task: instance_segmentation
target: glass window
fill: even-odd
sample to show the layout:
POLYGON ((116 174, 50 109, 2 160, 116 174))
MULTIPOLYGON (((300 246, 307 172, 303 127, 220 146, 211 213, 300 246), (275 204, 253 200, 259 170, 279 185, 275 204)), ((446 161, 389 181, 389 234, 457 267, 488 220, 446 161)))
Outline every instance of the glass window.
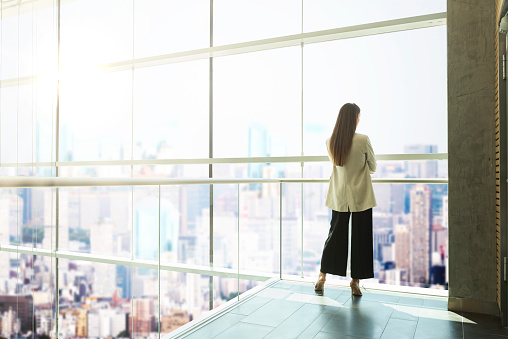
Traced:
POLYGON ((0 148, 0 160, 4 163, 16 163, 18 158, 17 158, 18 128, 17 124, 18 108, 18 87, 5 87, 0 89, 1 100, 0 105, 0 116, 1 120, 0 133, 0 139, 1 143, 0 148))
POLYGON ((21 19, 19 15, 20 6, 13 6, 2 10, 1 9, 2 14, 1 27, 2 34, 0 55, 1 57, 2 63, 0 71, 0 77, 3 79, 16 78, 21 75, 20 68, 20 61, 21 57, 19 47, 20 41, 21 19))
POLYGON ((135 10, 134 25, 134 54, 136 58, 160 55, 182 51, 191 50, 209 47, 210 41, 210 37, 209 33, 210 29, 210 0, 175 0, 171 1, 163 0, 144 0, 142 1, 136 1, 134 5, 135 10))
POLYGON ((236 272, 238 268, 238 185, 234 184, 219 185, 215 184, 213 187, 213 225, 214 229, 213 236, 213 253, 214 267, 231 269, 236 272))
POLYGON ((19 188, 17 191, 18 196, 16 202, 11 195, 10 200, 4 193, 2 196, 2 209, 9 207, 11 212, 4 215, 5 226, 10 224, 7 220, 7 214, 12 221, 16 216, 17 220, 16 229, 13 221, 9 227, 4 227, 3 239, 0 239, 0 243, 9 238, 19 237, 21 246, 29 247, 42 248, 46 250, 51 250, 56 248, 56 214, 52 210, 56 205, 56 188, 19 188))
POLYGON ((258 0, 254 1, 246 0, 214 0, 214 22, 214 46, 257 40, 301 33, 301 2, 292 0, 258 0))
POLYGON ((101 255, 129 258, 131 253, 132 241, 131 227, 132 223, 132 196, 133 192, 131 187, 77 187, 75 188, 60 188, 59 193, 59 249, 79 252, 83 252, 101 255))
POLYGON ((132 71, 119 71, 121 72, 103 73, 92 72, 63 78, 60 83, 60 132, 59 161, 114 160, 131 160, 132 146, 132 71))
POLYGON ((0 162, 5 163, 30 162, 48 162, 55 159, 53 147, 56 136, 55 127, 52 121, 54 116, 54 99, 52 90, 56 88, 52 83, 43 82, 26 85, 0 88, 0 118, 1 122, 0 139, 0 162))
POLYGON ((34 100, 33 113, 34 129, 30 139, 34 144, 34 161, 39 162, 48 162, 56 160, 56 129, 55 125, 56 119, 54 120, 56 107, 56 81, 48 81, 46 82, 38 82, 34 84, 33 89, 34 100))
POLYGON ((133 53, 133 0, 128 1, 122 0, 63 0, 60 12, 61 17, 60 22, 60 70, 64 72, 82 70, 96 65, 132 59, 133 53))
MULTIPOLYGON (((210 276, 188 273, 179 273, 167 271, 160 271, 161 284, 160 293, 160 333, 161 337, 173 331, 189 322, 202 316, 209 310, 209 282, 210 276)), ((200 337, 198 333, 204 332, 196 331, 197 337, 200 337)), ((202 335, 205 337, 210 334, 207 333, 202 335)))
POLYGON ((197 265, 208 266, 210 262, 209 255, 210 240, 209 236, 210 232, 210 185, 169 185, 167 186, 161 186, 161 196, 159 216, 160 232, 160 247, 161 263, 166 263, 170 264, 181 263, 193 265, 197 265))
POLYGON ((158 277, 156 270, 146 269, 140 274, 141 269, 125 266, 74 260, 60 259, 59 264, 59 292, 60 311, 58 324, 59 332, 78 337, 127 337, 132 330, 133 323, 136 334, 148 336, 149 332, 155 332, 150 323, 158 318, 156 310, 158 295, 153 296, 153 291, 158 291, 152 276, 158 277), (75 304, 80 304, 84 307, 74 308, 75 304))
POLYGON ((214 59, 214 157, 259 157, 301 155, 301 52, 300 47, 291 47, 260 52, 223 57, 214 59))
POLYGON ((156 261, 159 257, 159 248, 158 244, 159 228, 159 186, 135 186, 133 192, 133 246, 133 256, 137 259, 156 261))
POLYGON ((280 233, 279 229, 280 221, 280 184, 263 183, 265 184, 240 184, 239 215, 239 239, 240 259, 239 266, 241 271, 244 270, 252 272, 258 272, 262 274, 280 273, 279 247, 280 233))
POLYGON ((37 333, 49 335, 55 331, 55 295, 54 288, 55 260, 51 258, 18 253, 0 252, 0 291, 2 298, 0 309, 4 319, 2 329, 3 335, 13 337, 21 333, 37 333), (13 319, 9 323, 6 319, 13 319))
MULTIPOLYGON (((446 274, 448 263, 448 190, 447 184, 374 184, 377 205, 373 210, 374 274, 374 280, 385 284, 448 289, 448 278, 446 274)), ((304 184, 304 229, 303 233, 304 243, 303 259, 305 276, 316 277, 319 272, 322 250, 330 227, 331 211, 323 205, 327 190, 327 184, 304 184)))
POLYGON ((355 1, 341 0, 303 0, 304 30, 306 32, 337 28, 402 18, 442 12, 446 12, 446 0, 415 0, 411 1, 399 0, 389 0, 379 1, 359 0, 355 1))
POLYGON ((161 66, 143 68, 135 71, 134 79, 134 159, 154 159, 207 158, 209 151, 208 143, 209 135, 208 131, 209 111, 209 60, 199 60, 194 62, 177 63, 161 66))
POLYGON ((306 45, 304 51, 304 155, 326 155, 325 141, 331 134, 341 106, 347 102, 355 102, 361 108, 361 118, 356 132, 368 135, 376 154, 409 153, 424 153, 447 152, 447 123, 446 26, 423 29, 306 45), (422 145, 435 145, 436 149, 425 149, 422 145))
POLYGON ((282 236, 281 240, 282 254, 282 274, 286 275, 301 276, 302 240, 302 184, 298 183, 284 183, 282 186, 283 193, 282 204, 282 236))
POLYGON ((43 0, 35 2, 27 2, 17 5, 3 5, 1 10, 2 16, 0 27, 2 34, 0 53, 1 62, 0 79, 11 79, 21 77, 51 73, 56 70, 57 60, 57 35, 54 26, 57 21, 56 11, 54 1, 48 0, 43 0))

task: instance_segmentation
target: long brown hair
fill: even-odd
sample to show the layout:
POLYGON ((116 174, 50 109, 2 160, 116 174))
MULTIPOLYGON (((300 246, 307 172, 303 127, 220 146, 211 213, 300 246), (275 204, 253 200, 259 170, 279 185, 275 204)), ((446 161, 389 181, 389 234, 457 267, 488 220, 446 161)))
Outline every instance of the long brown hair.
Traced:
POLYGON ((355 133, 357 124, 357 119, 361 110, 355 103, 346 103, 340 109, 330 141, 329 146, 332 159, 335 166, 343 166, 345 162, 352 144, 353 137, 355 133))

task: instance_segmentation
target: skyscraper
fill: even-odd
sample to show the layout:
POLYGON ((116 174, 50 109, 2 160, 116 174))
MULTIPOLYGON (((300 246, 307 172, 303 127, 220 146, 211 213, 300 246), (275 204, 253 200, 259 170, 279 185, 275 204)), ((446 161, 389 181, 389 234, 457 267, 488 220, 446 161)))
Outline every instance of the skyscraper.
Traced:
POLYGON ((410 266, 410 233, 407 226, 403 224, 399 224, 394 226, 395 242, 395 261, 397 269, 402 269, 408 271, 410 266))
POLYGON ((132 273, 132 268, 129 266, 116 265, 116 286, 119 290, 120 297, 124 299, 130 299, 132 296, 132 281, 131 277, 132 273))
POLYGON ((430 257, 430 242, 431 212, 430 208, 431 198, 431 192, 427 185, 415 185, 410 191, 410 214, 411 212, 410 226, 411 230, 410 235, 410 282, 413 284, 427 284, 429 281, 430 257))
MULTIPOLYGON (((9 214, 10 210, 9 205, 10 200, 8 195, 0 196, 0 225, 5 225, 2 227, 0 227, 0 244, 9 244, 10 240, 10 232, 9 221, 10 219, 9 214)), ((9 256, 8 254, 4 254, 0 256, 0 278, 9 278, 9 273, 10 267, 9 256)))

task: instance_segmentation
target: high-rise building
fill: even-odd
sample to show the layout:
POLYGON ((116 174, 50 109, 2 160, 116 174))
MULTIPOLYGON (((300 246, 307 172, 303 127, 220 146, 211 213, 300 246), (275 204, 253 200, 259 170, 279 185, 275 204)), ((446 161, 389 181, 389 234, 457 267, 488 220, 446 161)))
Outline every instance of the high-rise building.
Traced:
POLYGON ((87 324, 88 316, 88 310, 80 310, 77 316, 76 323, 76 335, 79 337, 87 337, 87 333, 88 323, 87 324))
POLYGON ((2 317, 2 334, 9 338, 12 337, 18 337, 14 334, 17 334, 20 330, 20 320, 17 316, 17 312, 11 306, 7 311, 3 312, 2 317))
POLYGON ((115 243, 114 230, 114 226, 111 221, 108 217, 107 219, 103 219, 93 224, 92 225, 90 231, 90 245, 91 253, 109 255, 115 254, 116 247, 114 241, 115 243))
POLYGON ((142 335, 147 335, 151 332, 156 330, 156 326, 155 309, 154 300, 149 298, 142 298, 138 299, 133 299, 133 312, 131 318, 130 316, 127 324, 129 331, 137 336, 142 335))
MULTIPOLYGON (((438 160, 432 160, 430 161, 415 161, 407 162, 406 169, 407 173, 410 177, 421 178, 438 178, 438 160)), ((415 154, 420 154, 437 153, 437 145, 428 145, 416 144, 414 145, 406 145, 404 148, 404 153, 415 154)))
POLYGON ((430 245, 431 219, 431 192, 427 185, 415 185, 410 191, 410 211, 411 215, 410 222, 410 282, 413 284, 427 284, 429 281, 430 259, 430 245))
MULTIPOLYGON (((9 200, 10 200, 8 195, 0 196, 0 225, 9 225, 9 210, 9 200)), ((0 257, 0 278, 8 278, 9 276, 10 267, 9 254, 2 254, 0 257)), ((9 244, 10 240, 10 227, 2 226, 4 227, 0 227, 0 244, 9 244)), ((2 289, 0 286, 0 292, 2 289)))
POLYGON ((190 314, 195 315, 201 313, 201 306, 202 298, 200 290, 200 275, 187 273, 186 276, 186 286, 185 284, 186 292, 186 296, 187 308, 190 314))
MULTIPOLYGON (((20 321, 20 328, 18 329, 25 333, 32 330, 33 312, 33 299, 32 295, 0 295, 0 314, 4 314, 4 321, 5 319, 5 312, 9 312, 10 309, 16 311, 16 316, 20 321)), ((9 317, 14 315, 9 313, 9 317)))
POLYGON ((126 266, 116 265, 116 287, 118 288, 120 297, 124 299, 130 299, 132 296, 132 269, 130 266, 126 266))
POLYGON ((62 208, 58 209, 59 213, 58 220, 58 249, 69 249, 69 209, 67 208, 69 204, 69 190, 59 190, 58 195, 59 193, 59 203, 62 208))
POLYGON ((21 188, 19 192, 20 196, 23 201, 23 205, 22 216, 23 216, 22 221, 22 225, 26 225, 31 224, 32 220, 32 214, 33 210, 32 205, 32 193, 33 189, 31 188, 21 188))
POLYGON ((395 237, 395 264, 397 268, 402 269, 409 271, 410 240, 409 231, 407 226, 402 224, 400 225, 395 225, 394 229, 395 237))
POLYGON ((112 265, 100 263, 94 263, 93 267, 94 271, 93 284, 93 295, 100 297, 112 297, 115 291, 116 273, 112 265))

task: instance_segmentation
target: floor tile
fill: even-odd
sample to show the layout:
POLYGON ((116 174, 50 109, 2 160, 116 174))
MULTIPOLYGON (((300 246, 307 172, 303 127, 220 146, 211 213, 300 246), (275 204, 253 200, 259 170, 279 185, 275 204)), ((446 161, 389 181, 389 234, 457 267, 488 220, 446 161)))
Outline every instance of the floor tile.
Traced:
POLYGON ((314 285, 312 284, 309 284, 305 285, 297 285, 293 286, 290 290, 293 292, 304 294, 312 295, 316 295, 316 293, 314 290, 314 285))
POLYGON ((187 338, 348 338, 430 338, 434 339, 445 338, 508 338, 508 329, 501 327, 499 318, 485 316, 474 314, 464 314, 448 311, 446 298, 405 293, 396 293, 362 289, 363 296, 352 296, 349 288, 344 287, 326 286, 324 296, 315 295, 312 283, 282 281, 264 290, 218 319, 188 336, 187 338))
POLYGON ((492 334, 499 335, 508 336, 508 328, 502 327, 501 320, 499 317, 492 316, 479 314, 475 314, 464 312, 463 315, 463 327, 465 332, 479 333, 486 334, 492 334))
POLYGON ((322 313, 331 314, 336 315, 334 314, 338 314, 342 308, 342 307, 331 306, 327 305, 320 305, 318 306, 322 309, 322 313))
POLYGON ((440 300, 430 299, 424 299, 424 301, 422 305, 424 307, 448 310, 448 300, 447 302, 446 298, 444 298, 440 300))
POLYGON ((337 301, 342 304, 344 304, 350 300, 352 296, 350 291, 348 292, 343 293, 335 299, 337 301))
POLYGON ((297 301, 299 302, 306 303, 310 301, 314 296, 309 294, 295 293, 290 294, 285 300, 297 301))
POLYGON ((240 322, 235 325, 230 327, 221 333, 220 333, 214 338, 227 339, 236 339, 240 338, 245 339, 260 339, 264 337, 273 330, 273 327, 266 326, 240 322))
MULTIPOLYGON (((291 288, 292 293, 293 292, 310 295, 318 295, 314 290, 314 285, 308 284, 307 286, 305 285, 297 285, 291 288)), ((335 299, 347 290, 343 288, 331 287, 325 286, 324 292, 324 296, 331 297, 329 298, 335 299)))
POLYGON ((397 303, 397 304, 402 305, 423 306, 424 299, 423 298, 407 297, 400 297, 397 303))
POLYGON ((422 307, 419 314, 419 318, 422 319, 447 320, 446 321, 462 323, 462 315, 458 313, 451 311, 436 309, 431 309, 422 307))
POLYGON ((212 338, 218 334, 222 332, 228 328, 236 324, 246 317, 245 316, 236 314, 227 314, 220 317, 216 320, 210 323, 198 330, 185 337, 187 339, 199 339, 212 338))
POLYGON ((391 318, 406 320, 418 321, 420 313, 420 308, 415 306, 387 304, 384 304, 384 305, 393 309, 393 311, 391 315, 391 318))
POLYGON ((290 291, 286 289, 268 288, 269 289, 265 289, 257 294, 257 296, 268 297, 266 298, 284 299, 292 293, 290 291))
POLYGON ((337 307, 341 307, 344 305, 343 304, 339 302, 324 295, 325 296, 315 296, 311 297, 308 303, 323 305, 333 306, 337 307))
POLYGON ((342 335, 356 336, 366 338, 379 338, 383 331, 389 318, 384 319, 384 321, 380 318, 371 313, 363 313, 357 309, 344 309, 337 315, 333 316, 327 324, 322 328, 321 332, 327 332, 342 335))
POLYGON ((380 302, 389 303, 398 303, 398 302, 400 298, 399 296, 390 295, 379 293, 370 293, 366 292, 368 293, 363 293, 362 299, 380 302))
POLYGON ((420 318, 417 325, 414 338, 417 339, 422 339, 426 338, 431 339, 448 339, 463 338, 462 323, 460 322, 450 321, 437 319, 427 318, 420 318))
POLYGON ((280 281, 279 282, 271 286, 271 287, 275 288, 286 289, 292 289, 294 285, 294 284, 288 282, 280 281))
POLYGON ((228 313, 232 314, 236 314, 249 315, 268 302, 272 300, 271 298, 262 297, 258 296, 255 296, 250 299, 239 306, 235 308, 228 313))
POLYGON ((303 332, 322 314, 323 310, 319 305, 306 304, 300 308, 265 337, 266 338, 274 339, 281 338, 296 338, 303 332))
POLYGON ((355 336, 370 338, 379 338, 387 324, 394 309, 377 302, 365 300, 359 298, 348 301, 337 315, 336 315, 322 328, 321 332, 332 332, 337 334, 355 336))
POLYGON ((241 321, 256 324, 270 326, 275 327, 279 325, 298 309, 304 305, 302 303, 288 300, 273 299, 248 316, 247 316, 241 321))
POLYGON ((333 314, 322 313, 311 323, 298 337, 298 339, 314 338, 315 335, 319 333, 324 326, 328 323, 333 316, 333 314))
POLYGON ((334 299, 340 296, 341 294, 346 292, 346 290, 342 289, 333 288, 327 287, 325 287, 323 295, 330 298, 334 299))
POLYGON ((388 322, 382 334, 381 339, 390 339, 394 338, 401 339, 412 339, 415 333, 416 328, 417 324, 417 321, 406 320, 391 318, 388 322))
POLYGON ((397 305, 393 304, 387 304, 386 306, 382 303, 363 299, 363 297, 358 297, 354 296, 344 304, 344 307, 358 309, 363 310, 366 312, 371 312, 375 311, 379 314, 390 316, 393 311, 397 305))
POLYGON ((356 339, 354 338, 358 339, 358 337, 349 336, 345 335, 339 335, 335 333, 320 332, 312 339, 356 339))

